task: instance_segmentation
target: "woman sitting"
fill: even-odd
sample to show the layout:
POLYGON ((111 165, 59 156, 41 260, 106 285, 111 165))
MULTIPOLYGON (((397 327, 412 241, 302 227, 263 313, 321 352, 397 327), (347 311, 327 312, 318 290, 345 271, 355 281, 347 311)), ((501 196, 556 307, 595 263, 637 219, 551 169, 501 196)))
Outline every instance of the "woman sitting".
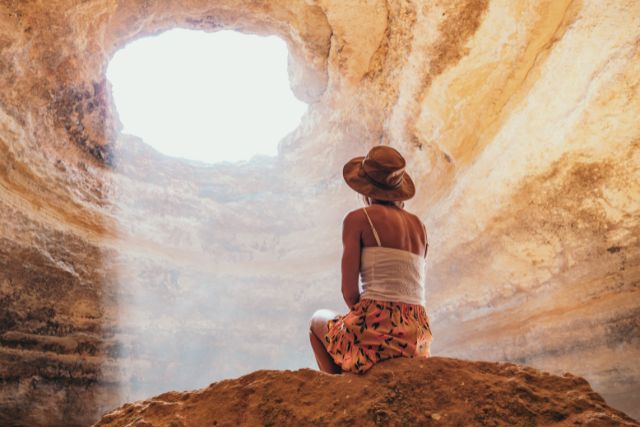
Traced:
POLYGON ((405 170, 406 161, 397 150, 385 145, 372 147, 367 155, 354 158, 344 165, 343 174, 346 183, 362 196, 365 207, 349 212, 343 220, 342 294, 350 311, 343 315, 327 310, 316 310, 310 322, 310 339, 319 368, 326 373, 340 373, 344 371, 363 373, 378 362, 396 357, 428 357, 432 337, 425 305, 425 260, 428 248, 426 227, 418 217, 404 209, 404 202, 415 194, 415 185, 405 170), (358 280, 360 276, 363 292, 359 292, 358 280))

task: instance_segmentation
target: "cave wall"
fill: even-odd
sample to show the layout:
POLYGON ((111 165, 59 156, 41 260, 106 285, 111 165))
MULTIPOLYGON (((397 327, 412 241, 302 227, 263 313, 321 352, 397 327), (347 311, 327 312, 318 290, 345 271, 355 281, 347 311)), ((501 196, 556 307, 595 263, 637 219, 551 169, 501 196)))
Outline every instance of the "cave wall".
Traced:
POLYGON ((637 417, 640 398, 640 247, 639 243, 640 181, 640 4, 636 1, 500 1, 496 0, 374 1, 171 1, 54 1, 48 2, 0 1, 0 347, 0 424, 85 425, 121 402, 177 388, 192 388, 262 368, 287 369, 316 366, 306 338, 308 318, 317 307, 346 311, 339 292, 340 225, 343 215, 359 203, 341 180, 343 162, 379 143, 391 144, 405 154, 418 191, 406 208, 421 215, 429 230, 427 305, 432 321, 434 354, 474 359, 515 361, 555 372, 571 371, 587 378, 608 403, 637 417), (134 137, 123 135, 104 74, 110 57, 129 41, 176 27, 207 30, 230 29, 259 34, 277 34, 288 42, 291 89, 310 106, 299 127, 282 140, 277 157, 257 157, 247 163, 209 165, 165 157, 134 137))

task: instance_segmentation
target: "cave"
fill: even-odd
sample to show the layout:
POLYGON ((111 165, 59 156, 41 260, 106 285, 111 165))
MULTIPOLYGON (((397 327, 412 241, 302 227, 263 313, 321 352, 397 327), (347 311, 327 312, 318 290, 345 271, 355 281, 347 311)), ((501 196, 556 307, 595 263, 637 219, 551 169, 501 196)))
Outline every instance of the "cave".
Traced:
POLYGON ((617 2, 457 0, 360 2, 358 7, 335 0, 257 2, 246 0, 156 2, 55 0, 50 2, 7 1, 0 4, 0 356, 0 425, 88 425, 119 404, 171 389, 193 388, 260 369, 292 369, 315 366, 307 338, 308 317, 319 306, 346 311, 340 295, 340 225, 346 212, 361 205, 340 174, 343 163, 377 144, 389 144, 403 153, 418 190, 406 207, 420 216, 429 230, 430 253, 427 262, 427 306, 433 325, 432 355, 520 363, 555 373, 571 372, 585 378, 610 405, 638 418, 640 395, 640 241, 640 5, 634 1, 617 2), (287 42, 289 81, 295 96, 310 105, 299 126, 279 142, 277 156, 260 156, 241 164, 200 164, 161 154, 140 139, 122 134, 106 72, 109 59, 128 42, 176 28, 207 31, 232 30, 248 34, 280 37, 287 42))

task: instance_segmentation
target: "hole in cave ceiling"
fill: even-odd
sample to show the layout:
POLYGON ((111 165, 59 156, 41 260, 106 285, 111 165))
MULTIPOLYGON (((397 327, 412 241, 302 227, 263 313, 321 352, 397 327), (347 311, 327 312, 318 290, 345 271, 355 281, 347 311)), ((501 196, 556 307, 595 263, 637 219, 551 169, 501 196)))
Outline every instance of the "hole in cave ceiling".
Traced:
POLYGON ((275 36, 266 37, 225 30, 212 33, 177 28, 164 32, 160 35, 138 39, 116 52, 108 66, 107 77, 111 84, 114 100, 124 133, 135 135, 165 155, 210 163, 224 161, 235 162, 248 160, 255 155, 276 156, 279 141, 296 128, 308 105, 296 98, 291 90, 287 70, 287 46, 283 40, 275 36))

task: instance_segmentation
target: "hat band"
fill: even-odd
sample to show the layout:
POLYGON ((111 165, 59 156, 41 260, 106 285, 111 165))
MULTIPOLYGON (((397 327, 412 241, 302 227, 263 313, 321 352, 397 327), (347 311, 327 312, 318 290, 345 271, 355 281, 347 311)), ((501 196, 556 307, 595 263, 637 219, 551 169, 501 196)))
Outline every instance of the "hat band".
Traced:
POLYGON ((402 184, 402 177, 404 171, 401 170, 394 173, 400 172, 400 179, 393 184, 386 184, 388 183, 378 181, 369 175, 364 168, 364 158, 361 165, 361 176, 362 176, 373 185, 374 185, 386 190, 395 190, 399 188, 402 184))

